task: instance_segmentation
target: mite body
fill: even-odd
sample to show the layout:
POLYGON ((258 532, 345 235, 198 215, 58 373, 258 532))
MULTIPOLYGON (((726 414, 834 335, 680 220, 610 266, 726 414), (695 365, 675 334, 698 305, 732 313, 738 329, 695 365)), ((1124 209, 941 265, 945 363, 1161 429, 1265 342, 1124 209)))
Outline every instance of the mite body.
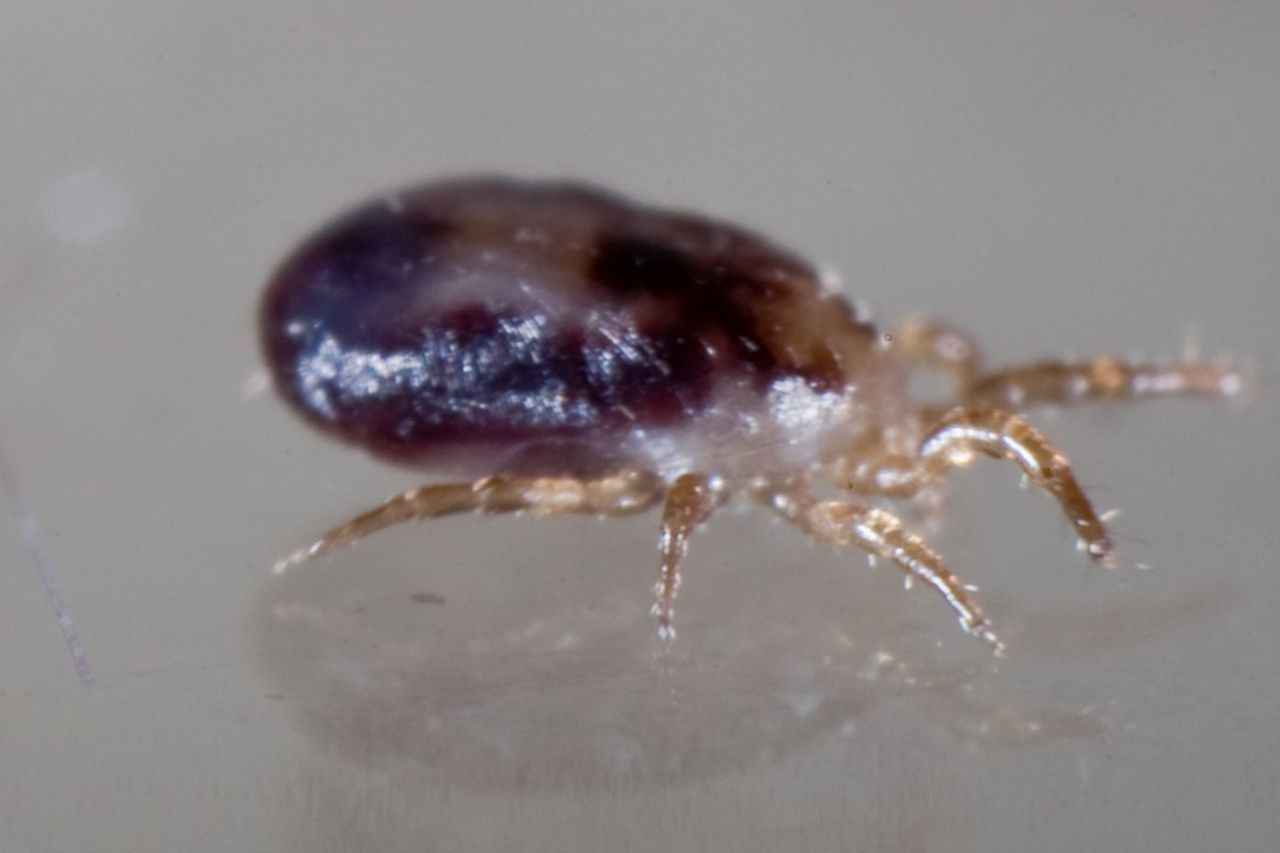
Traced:
POLYGON ((690 533, 733 493, 746 493, 821 540, 862 548, 932 586, 951 604, 966 631, 1000 646, 987 619, 939 557, 873 500, 917 495, 978 452, 1017 463, 1029 480, 1057 498, 1088 554, 1106 564, 1112 546, 1062 454, 1013 411, 1031 404, 1176 393, 1233 394, 1241 377, 1226 364, 1130 365, 1108 357, 1080 363, 1047 362, 986 374, 969 337, 943 326, 915 323, 883 336, 843 299, 827 292, 804 260, 740 228, 693 215, 656 210, 580 184, 472 178, 426 184, 369 203, 324 228, 287 259, 267 287, 261 314, 262 344, 278 390, 311 423, 378 456, 460 480, 415 488, 348 522, 278 563, 279 570, 403 520, 465 511, 626 514, 663 504, 656 614, 663 636, 672 636, 672 608, 690 533), (910 369, 939 369, 951 378, 954 400, 943 406, 913 403, 906 390, 910 369), (835 485, 858 500, 823 500, 812 489, 835 485))

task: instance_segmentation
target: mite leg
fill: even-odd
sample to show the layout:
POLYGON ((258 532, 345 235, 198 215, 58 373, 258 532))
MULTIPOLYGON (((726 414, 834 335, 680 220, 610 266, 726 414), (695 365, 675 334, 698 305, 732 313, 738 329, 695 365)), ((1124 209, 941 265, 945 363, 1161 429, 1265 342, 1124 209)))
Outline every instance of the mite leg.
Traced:
POLYGON ((842 469, 846 486, 855 492, 878 494, 897 498, 912 497, 953 469, 968 466, 976 453, 1011 461, 1019 465, 1028 480, 1055 498, 1068 518, 1082 548, 1096 561, 1110 568, 1112 545, 1104 525, 1076 480, 1067 458, 1048 439, 1019 416, 998 410, 961 407, 943 414, 925 436, 915 456, 883 452, 866 454, 842 469))
POLYGON ((366 537, 382 528, 413 519, 430 518, 466 512, 502 513, 528 511, 541 516, 566 513, 609 515, 622 515, 643 511, 657 501, 662 489, 656 477, 645 472, 625 471, 617 474, 593 480, 559 477, 491 477, 472 483, 449 483, 416 488, 393 497, 380 506, 331 529, 315 542, 290 554, 276 563, 274 571, 278 574, 293 566, 366 537))
MULTIPOLYGON (((910 424, 868 432, 851 446, 846 454, 829 468, 831 478, 857 493, 903 498, 921 497, 927 495, 915 458, 921 435, 920 423, 930 424, 956 404, 950 403, 942 406, 920 406, 918 419, 913 418, 910 424)), ((936 321, 911 317, 886 336, 890 356, 910 368, 932 370, 944 374, 952 387, 952 398, 962 397, 980 374, 982 358, 978 344, 970 335, 952 326, 936 321)))
POLYGON ((919 454, 919 464, 925 479, 936 479, 951 469, 968 465, 976 450, 994 458, 1012 461, 1019 465, 1028 480, 1055 498, 1068 518, 1082 548, 1095 560, 1109 568, 1112 544, 1100 519, 1075 478, 1067 458, 1043 435, 1018 416, 997 410, 960 408, 945 414, 924 439, 919 454))
POLYGON ((947 374, 958 393, 970 386, 978 375, 981 362, 981 351, 973 338, 964 332, 939 322, 912 319, 905 322, 891 333, 889 351, 895 356, 913 365, 925 367, 947 374))
POLYGON ((724 500, 723 486, 716 479, 700 474, 687 474, 678 478, 672 485, 666 495, 659 542, 660 558, 659 578, 655 586, 657 599, 652 612, 658 618, 660 638, 671 640, 675 637, 673 625, 673 603, 682 580, 681 570, 691 534, 724 500))
POLYGON ((991 625, 959 579, 949 570, 941 558, 919 537, 905 531, 899 519, 885 510, 839 501, 817 501, 808 491, 784 490, 760 494, 760 499, 781 516, 817 538, 837 545, 858 547, 893 564, 911 578, 920 580, 935 589, 951 607, 966 632, 991 644, 998 655, 1003 652, 1004 646, 993 631, 991 625))
POLYGON ((1164 396, 1202 396, 1233 397, 1242 393, 1251 385, 1246 370, 1224 361, 1190 361, 1174 365, 1136 364, 1106 356, 1083 362, 1041 361, 979 376, 969 381, 961 396, 964 403, 973 407, 1019 409, 1038 404, 1072 404, 1090 401, 1125 401, 1164 396))

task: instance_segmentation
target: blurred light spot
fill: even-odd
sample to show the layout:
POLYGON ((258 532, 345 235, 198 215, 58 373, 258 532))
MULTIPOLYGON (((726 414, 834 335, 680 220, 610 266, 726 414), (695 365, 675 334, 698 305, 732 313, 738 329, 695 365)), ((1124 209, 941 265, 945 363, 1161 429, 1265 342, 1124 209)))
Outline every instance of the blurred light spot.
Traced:
POLYGON ((65 173, 51 181, 40 196, 41 222, 49 236, 58 243, 75 248, 87 248, 99 245, 116 236, 128 226, 132 217, 132 201, 128 192, 113 179, 93 167, 83 167, 65 173))

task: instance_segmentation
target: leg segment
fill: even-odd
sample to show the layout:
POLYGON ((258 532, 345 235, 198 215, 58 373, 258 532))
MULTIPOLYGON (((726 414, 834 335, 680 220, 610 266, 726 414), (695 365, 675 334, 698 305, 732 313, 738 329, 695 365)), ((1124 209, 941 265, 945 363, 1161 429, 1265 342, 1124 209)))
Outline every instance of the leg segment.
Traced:
POLYGON ((393 497, 380 506, 331 529, 315 542, 290 554, 276 563, 274 570, 278 575, 291 567, 364 538, 385 527, 413 519, 430 518, 466 512, 504 513, 527 510, 539 515, 570 513, 608 515, 622 515, 643 511, 652 505, 661 494, 661 485, 653 475, 635 471, 625 471, 614 475, 587 481, 565 477, 491 477, 472 483, 451 483, 416 488, 393 497))
POLYGON ((657 600, 652 610, 659 623, 659 635, 664 639, 674 639, 673 616, 673 602, 682 581, 681 568, 686 555, 691 534, 724 500, 723 486, 706 475, 688 474, 680 477, 673 483, 666 495, 659 542, 660 558, 659 580, 655 585, 657 600))
POLYGON ((840 501, 818 501, 807 490, 790 489, 765 493, 760 497, 767 505, 784 518, 819 539, 837 545, 857 547, 892 563, 911 578, 918 579, 932 587, 943 597, 957 615, 963 629, 971 635, 987 641, 999 655, 1005 649, 979 607, 959 580, 921 538, 906 532, 898 518, 883 509, 865 507, 840 501))
POLYGON ((934 479, 950 469, 967 465, 976 451, 995 458, 1012 461, 1019 465, 1029 481, 1047 492, 1057 500, 1069 520, 1081 546, 1093 559, 1109 567, 1112 544, 1101 521, 1077 482, 1066 457, 1048 439, 1018 416, 995 410, 960 408, 945 415, 925 438, 920 451, 921 463, 934 479))
POLYGON ((1123 401, 1152 397, 1180 395, 1231 397, 1244 392, 1249 384, 1247 371, 1226 362, 1194 361, 1173 365, 1133 364, 1111 357, 1100 357, 1086 362, 1041 361, 976 377, 969 381, 961 396, 964 403, 969 406, 1020 409, 1037 404, 1072 404, 1096 400, 1123 401))
POLYGON ((1069 520, 1081 546, 1093 559, 1110 568, 1112 545, 1103 524, 1076 480, 1066 457, 1043 435, 1018 416, 998 410, 961 407, 942 416, 926 435, 915 457, 870 454, 845 470, 848 487, 856 492, 881 494, 893 497, 910 497, 954 469, 967 466, 977 452, 1017 463, 1029 481, 1046 491, 1057 500, 1069 520))
POLYGON ((891 333, 890 352, 910 364, 940 371, 947 374, 956 390, 960 392, 971 385, 980 370, 981 356, 979 346, 969 334, 953 327, 934 321, 912 319, 905 322, 891 333))

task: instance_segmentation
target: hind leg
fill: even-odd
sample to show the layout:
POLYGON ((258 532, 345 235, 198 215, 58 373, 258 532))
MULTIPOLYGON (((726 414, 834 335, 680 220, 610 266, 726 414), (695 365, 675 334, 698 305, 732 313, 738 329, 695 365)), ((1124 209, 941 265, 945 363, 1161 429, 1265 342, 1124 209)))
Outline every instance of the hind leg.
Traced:
POLYGON ((383 528, 414 519, 431 518, 466 512, 505 513, 528 511, 541 516, 568 513, 607 515, 624 515, 642 511, 653 505, 662 494, 661 485, 655 475, 636 471, 626 471, 591 481, 565 477, 489 477, 473 483, 449 483, 416 488, 395 496, 376 508, 357 516, 330 530, 313 543, 279 560, 273 569, 277 574, 299 564, 362 539, 383 528))

